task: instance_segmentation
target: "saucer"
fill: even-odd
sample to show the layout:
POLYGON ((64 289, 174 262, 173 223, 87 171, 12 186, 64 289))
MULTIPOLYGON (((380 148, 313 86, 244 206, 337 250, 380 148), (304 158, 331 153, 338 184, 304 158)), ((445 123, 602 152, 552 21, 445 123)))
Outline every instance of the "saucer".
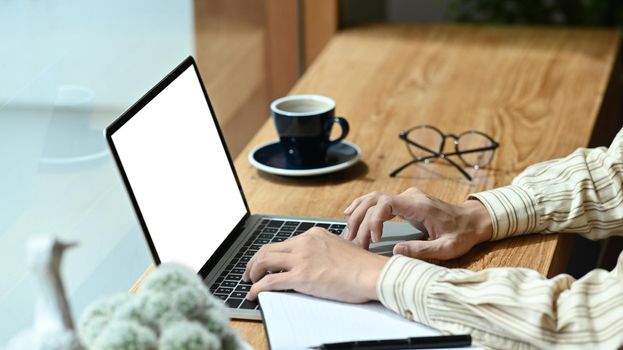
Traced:
POLYGON ((279 141, 274 141, 269 143, 258 146, 250 152, 248 158, 250 163, 259 170, 276 175, 301 177, 306 176, 312 176, 326 174, 336 172, 352 166, 360 159, 361 151, 359 147, 353 144, 344 141, 330 146, 327 152, 327 160, 325 164, 319 167, 297 168, 286 165, 285 155, 279 141))

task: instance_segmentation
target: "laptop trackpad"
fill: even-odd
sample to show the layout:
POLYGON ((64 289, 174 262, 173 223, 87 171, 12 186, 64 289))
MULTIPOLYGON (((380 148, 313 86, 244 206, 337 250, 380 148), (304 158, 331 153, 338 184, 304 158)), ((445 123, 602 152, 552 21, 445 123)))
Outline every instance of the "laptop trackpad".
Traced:
POLYGON ((392 256, 393 247, 399 242, 407 240, 416 240, 423 239, 427 236, 419 230, 407 223, 385 222, 383 229, 383 235, 380 241, 376 243, 371 243, 369 250, 375 253, 386 256, 392 256))

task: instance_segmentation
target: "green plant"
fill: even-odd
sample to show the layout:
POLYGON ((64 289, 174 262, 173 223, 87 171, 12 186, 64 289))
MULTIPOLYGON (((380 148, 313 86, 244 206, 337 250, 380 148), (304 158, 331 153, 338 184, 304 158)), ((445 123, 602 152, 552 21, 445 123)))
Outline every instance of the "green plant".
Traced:
POLYGON ((529 24, 552 25, 607 27, 623 27, 623 2, 616 0, 558 0, 536 1, 504 0, 454 0, 450 5, 448 16, 452 19, 463 22, 491 23, 502 24, 529 24))

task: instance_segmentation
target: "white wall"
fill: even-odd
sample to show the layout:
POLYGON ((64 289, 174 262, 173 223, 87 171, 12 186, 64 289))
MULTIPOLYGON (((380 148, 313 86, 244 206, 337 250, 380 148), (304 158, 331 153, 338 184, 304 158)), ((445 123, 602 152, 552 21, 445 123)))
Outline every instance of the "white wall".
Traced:
POLYGON ((171 67, 194 50, 193 2, 188 0, 0 0, 0 106, 9 101, 16 105, 48 105, 54 101, 56 86, 67 84, 89 86, 96 94, 96 104, 123 108, 133 101, 171 67), (46 83, 39 83, 43 78, 46 83))

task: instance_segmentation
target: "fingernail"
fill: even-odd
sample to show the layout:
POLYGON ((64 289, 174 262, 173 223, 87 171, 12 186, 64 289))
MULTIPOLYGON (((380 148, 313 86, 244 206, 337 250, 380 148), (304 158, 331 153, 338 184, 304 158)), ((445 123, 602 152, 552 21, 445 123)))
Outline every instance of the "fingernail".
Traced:
POLYGON ((349 239, 350 237, 350 232, 348 227, 346 227, 343 232, 343 236, 345 239, 349 239))
POLYGON ((374 231, 370 230, 372 231, 370 231, 371 237, 372 242, 376 243, 378 240, 376 235, 374 231))

